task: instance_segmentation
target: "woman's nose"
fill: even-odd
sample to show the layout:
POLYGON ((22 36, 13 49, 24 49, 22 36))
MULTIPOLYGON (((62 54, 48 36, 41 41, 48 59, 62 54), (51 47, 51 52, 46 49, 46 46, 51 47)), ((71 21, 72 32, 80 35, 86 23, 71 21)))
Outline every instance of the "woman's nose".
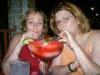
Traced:
POLYGON ((38 26, 38 24, 37 23, 33 23, 33 27, 37 28, 38 26))
POLYGON ((66 29, 66 26, 63 24, 62 23, 60 27, 62 31, 66 29))

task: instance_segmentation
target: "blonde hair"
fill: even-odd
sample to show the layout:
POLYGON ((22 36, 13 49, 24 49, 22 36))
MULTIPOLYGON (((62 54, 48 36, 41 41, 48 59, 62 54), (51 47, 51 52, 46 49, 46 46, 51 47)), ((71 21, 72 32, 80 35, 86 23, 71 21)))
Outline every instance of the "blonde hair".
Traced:
POLYGON ((23 17, 21 24, 21 31, 24 32, 26 31, 26 24, 28 15, 34 12, 34 13, 38 13, 43 17, 44 23, 44 28, 43 33, 47 34, 46 33, 48 32, 47 23, 47 18, 43 11, 40 10, 36 8, 32 9, 29 9, 25 14, 23 17))
POLYGON ((66 10, 73 14, 76 18, 77 20, 78 18, 80 25, 79 23, 79 27, 82 32, 82 33, 89 32, 91 28, 90 27, 89 21, 88 20, 83 12, 75 5, 74 4, 67 1, 62 1, 64 2, 60 2, 57 7, 53 10, 50 16, 50 26, 54 33, 57 34, 59 33, 59 31, 56 26, 55 19, 55 15, 58 11, 62 10, 66 10))

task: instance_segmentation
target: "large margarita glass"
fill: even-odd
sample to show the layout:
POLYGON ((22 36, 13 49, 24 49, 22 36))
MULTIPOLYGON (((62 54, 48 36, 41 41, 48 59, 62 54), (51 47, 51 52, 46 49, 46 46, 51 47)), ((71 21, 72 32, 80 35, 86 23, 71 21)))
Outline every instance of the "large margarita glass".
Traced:
POLYGON ((48 41, 48 39, 40 40, 39 39, 37 40, 31 41, 29 44, 29 45, 31 49, 32 54, 38 57, 43 61, 46 63, 45 66, 45 75, 48 75, 49 64, 51 60, 52 62, 52 58, 53 59, 59 55, 62 51, 63 47, 63 43, 58 41, 58 40, 49 39, 48 41))

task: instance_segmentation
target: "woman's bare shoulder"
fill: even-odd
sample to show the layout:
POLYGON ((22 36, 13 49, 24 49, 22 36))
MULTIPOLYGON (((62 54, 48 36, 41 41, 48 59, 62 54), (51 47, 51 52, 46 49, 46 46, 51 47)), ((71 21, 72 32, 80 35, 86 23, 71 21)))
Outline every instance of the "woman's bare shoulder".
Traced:
POLYGON ((10 56, 12 52, 18 43, 21 37, 21 34, 15 34, 11 40, 9 45, 8 49, 4 58, 5 59, 9 57, 9 54, 10 56))
POLYGON ((16 33, 18 34, 15 34, 10 42, 11 46, 13 44, 17 44, 21 38, 22 33, 21 35, 21 33, 16 33))
POLYGON ((100 33, 100 29, 94 29, 90 31, 97 33, 100 33))
POLYGON ((96 43, 100 42, 100 30, 93 30, 94 36, 93 35, 94 41, 93 39, 94 43, 96 43))
POLYGON ((93 44, 93 59, 99 66, 100 64, 100 30, 95 30, 95 35, 92 37, 94 37, 93 44))
POLYGON ((98 37, 100 38, 100 30, 93 30, 91 31, 95 33, 95 35, 93 36, 98 37))
POLYGON ((21 38, 22 34, 20 33, 16 33, 13 37, 12 39, 16 39, 16 40, 21 38))

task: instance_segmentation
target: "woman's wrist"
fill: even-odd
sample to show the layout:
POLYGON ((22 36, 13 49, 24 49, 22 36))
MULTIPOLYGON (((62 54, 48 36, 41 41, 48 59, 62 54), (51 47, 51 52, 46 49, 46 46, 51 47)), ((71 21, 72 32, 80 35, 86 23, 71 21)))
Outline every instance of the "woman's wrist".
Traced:
POLYGON ((20 40, 19 43, 20 47, 21 46, 25 45, 23 44, 23 40, 20 40))
POLYGON ((77 71, 77 67, 75 63, 74 65, 74 62, 70 62, 68 65, 68 69, 72 72, 76 72, 77 71))

